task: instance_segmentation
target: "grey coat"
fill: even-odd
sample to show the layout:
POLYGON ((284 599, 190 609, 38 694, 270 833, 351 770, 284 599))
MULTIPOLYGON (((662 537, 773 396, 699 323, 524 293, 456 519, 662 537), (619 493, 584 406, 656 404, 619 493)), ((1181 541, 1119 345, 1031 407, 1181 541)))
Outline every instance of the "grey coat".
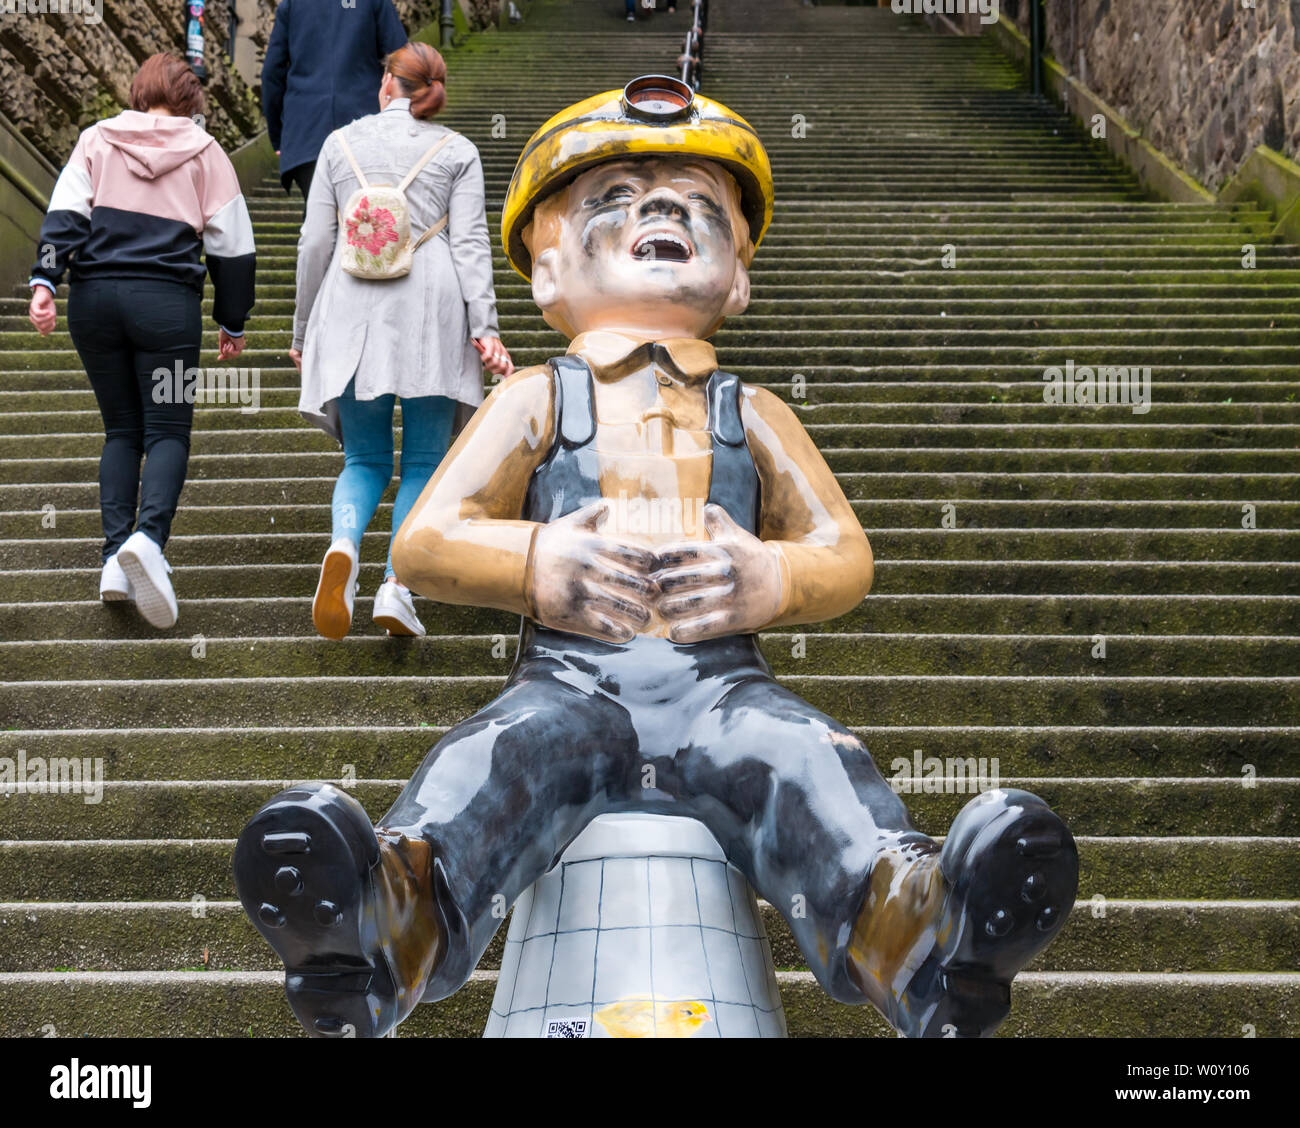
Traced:
MULTIPOLYGON (((413 240, 447 213, 448 226, 415 251, 412 270, 405 278, 380 281, 357 279, 339 267, 338 212, 360 185, 334 133, 321 150, 299 242, 293 345, 304 353, 299 409, 306 419, 340 439, 335 401, 355 375, 355 396, 364 400, 391 393, 403 398, 439 395, 460 401, 464 417, 483 400, 483 367, 470 339, 498 335, 490 240, 486 218, 483 174, 476 146, 461 135, 444 145, 407 189, 413 240)), ((395 99, 385 110, 342 127, 349 147, 370 182, 396 185, 447 129, 411 116, 407 99, 395 99)))

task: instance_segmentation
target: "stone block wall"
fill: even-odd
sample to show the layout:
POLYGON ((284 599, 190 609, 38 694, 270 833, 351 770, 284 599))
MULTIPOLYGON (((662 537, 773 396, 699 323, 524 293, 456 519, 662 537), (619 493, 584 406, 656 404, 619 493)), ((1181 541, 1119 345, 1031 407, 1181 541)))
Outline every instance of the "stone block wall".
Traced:
MULTIPOLYGON (((1150 142, 1212 191, 1220 189, 1259 144, 1266 144, 1294 160, 1300 160, 1300 0, 1046 0, 1046 38, 1051 55, 1070 73, 1117 110, 1150 142)), ((1002 0, 1002 11, 1029 35, 1029 0, 1002 0)))
MULTIPOLYGON (((23 0, 0 6, 0 112, 57 169, 63 165, 81 129, 126 107, 132 78, 142 61, 157 51, 184 52, 186 18, 183 0, 102 0, 102 6, 83 0, 90 15, 82 14, 82 0, 23 0), (102 19, 93 23, 95 12, 102 11, 102 19)), ((207 127, 228 152, 263 129, 255 70, 249 78, 248 52, 238 70, 227 55, 231 4, 240 18, 239 37, 251 41, 258 69, 273 22, 277 0, 208 0, 205 11, 205 61, 209 76, 204 88, 208 104, 207 127)), ((438 18, 439 0, 394 0, 405 27, 412 33, 438 18)))

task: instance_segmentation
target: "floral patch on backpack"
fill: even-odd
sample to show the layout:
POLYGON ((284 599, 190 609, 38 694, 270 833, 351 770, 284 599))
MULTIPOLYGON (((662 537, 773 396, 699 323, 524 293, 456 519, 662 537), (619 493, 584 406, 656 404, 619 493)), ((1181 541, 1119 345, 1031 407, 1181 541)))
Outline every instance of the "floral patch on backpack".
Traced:
POLYGON ((357 163, 341 131, 336 136, 361 186, 349 197, 339 216, 342 269, 352 276, 370 280, 400 279, 410 272, 414 251, 444 228, 447 222, 447 215, 424 231, 413 244, 411 239, 409 207, 405 192, 416 176, 440 149, 457 134, 450 132, 442 137, 420 159, 397 186, 371 184, 357 163))

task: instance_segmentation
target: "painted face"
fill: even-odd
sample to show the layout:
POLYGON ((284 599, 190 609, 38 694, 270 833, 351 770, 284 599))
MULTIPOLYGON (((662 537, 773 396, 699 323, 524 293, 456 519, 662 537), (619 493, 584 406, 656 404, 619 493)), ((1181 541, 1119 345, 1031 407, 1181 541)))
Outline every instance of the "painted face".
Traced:
POLYGON ((576 333, 593 328, 624 329, 648 336, 701 335, 725 315, 742 311, 748 300, 748 275, 737 256, 731 213, 733 189, 729 175, 714 162, 652 157, 605 163, 581 175, 571 184, 556 246, 537 258, 534 293, 545 311, 549 304, 576 333))

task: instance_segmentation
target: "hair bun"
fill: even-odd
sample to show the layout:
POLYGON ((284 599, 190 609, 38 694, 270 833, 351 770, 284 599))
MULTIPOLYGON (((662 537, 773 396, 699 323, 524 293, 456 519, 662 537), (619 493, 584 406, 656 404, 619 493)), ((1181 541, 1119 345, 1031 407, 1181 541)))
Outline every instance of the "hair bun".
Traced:
POLYGON ((411 111, 414 116, 426 120, 433 117, 442 107, 445 101, 445 63, 438 51, 427 44, 408 43, 385 59, 385 70, 396 77, 402 93, 412 99, 411 111))

